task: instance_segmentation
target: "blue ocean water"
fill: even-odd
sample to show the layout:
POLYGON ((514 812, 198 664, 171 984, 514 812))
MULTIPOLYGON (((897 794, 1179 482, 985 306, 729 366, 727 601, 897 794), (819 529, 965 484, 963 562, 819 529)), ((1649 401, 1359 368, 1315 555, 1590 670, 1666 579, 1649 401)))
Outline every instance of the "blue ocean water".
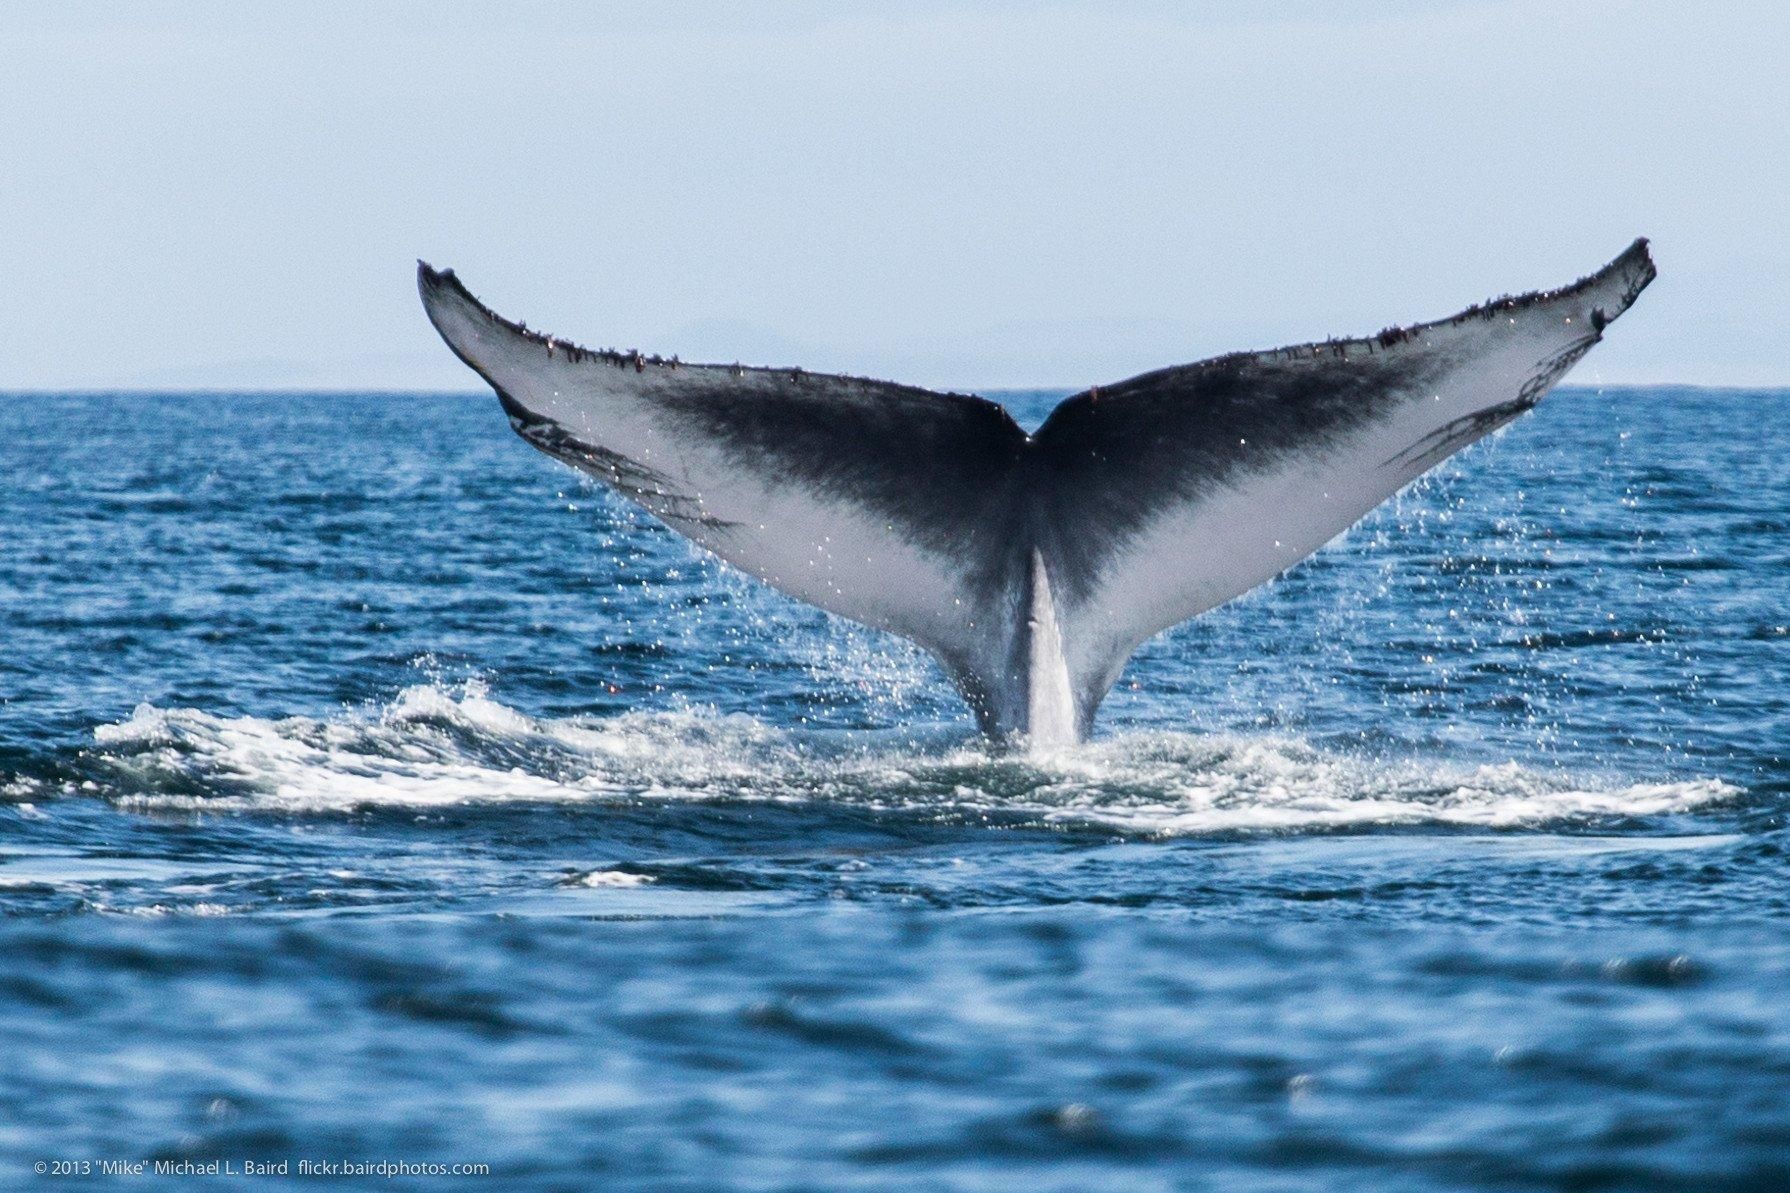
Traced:
MULTIPOLYGON (((206 1187, 311 1185, 299 1162, 487 1164, 497 1187, 535 1189, 1782 1189, 1790 1171, 1790 392, 1575 389, 1453 461, 1276 583, 1146 645, 1104 707, 1093 744, 1043 761, 991 753, 925 655, 792 602, 691 552, 674 535, 516 441, 488 395, 0 396, 0 1187, 31 1182, 33 1166, 121 1160, 288 1163, 289 1178, 212 1177, 206 1187)), ((1033 424, 1056 395, 1004 395, 1033 424)))

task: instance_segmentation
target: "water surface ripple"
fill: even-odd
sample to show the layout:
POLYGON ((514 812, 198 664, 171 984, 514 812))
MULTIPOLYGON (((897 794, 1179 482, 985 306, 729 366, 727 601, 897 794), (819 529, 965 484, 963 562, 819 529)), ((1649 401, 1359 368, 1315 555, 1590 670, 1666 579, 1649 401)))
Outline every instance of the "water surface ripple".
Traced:
MULTIPOLYGON (((0 1026, 0 1186, 55 1158, 485 1162, 504 1187, 551 1189, 1772 1189, 1790 1186, 1790 832, 1790 393, 1581 388, 1457 459, 1272 586, 1146 644, 1106 703, 1094 743, 1037 760, 991 751, 925 655, 771 594, 514 441, 490 398, 405 395, 0 396, 0 1026)), ((1005 395, 1035 425, 1055 395, 1005 395)))

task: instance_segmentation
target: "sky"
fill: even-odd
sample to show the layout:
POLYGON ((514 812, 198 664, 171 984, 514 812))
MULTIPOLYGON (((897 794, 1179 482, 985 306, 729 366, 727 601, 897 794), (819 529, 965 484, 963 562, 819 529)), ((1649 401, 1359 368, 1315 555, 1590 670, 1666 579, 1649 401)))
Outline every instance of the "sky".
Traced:
POLYGON ((496 310, 586 345, 859 373, 951 388, 1078 387, 1223 352, 1346 335, 1443 315, 1492 295, 1567 284, 1648 235, 1661 278, 1572 377, 1573 382, 1790 385, 1790 6, 1774 3, 953 3, 311 3, 13 5, 0 36, 0 389, 262 387, 474 390, 478 383, 433 336, 414 293, 415 259, 451 267, 496 310))

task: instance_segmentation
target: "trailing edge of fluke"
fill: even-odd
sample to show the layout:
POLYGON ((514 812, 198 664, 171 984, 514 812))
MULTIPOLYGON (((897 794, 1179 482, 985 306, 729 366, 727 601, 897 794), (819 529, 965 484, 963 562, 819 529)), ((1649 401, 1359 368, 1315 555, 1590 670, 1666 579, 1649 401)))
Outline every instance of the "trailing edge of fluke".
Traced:
POLYGON ((1443 319, 1369 336, 1229 355, 1155 371, 1070 396, 1029 436, 993 401, 870 379, 586 349, 495 315, 448 272, 419 263, 419 286, 429 317, 452 350, 496 390, 515 430, 532 445, 603 481, 683 535, 787 594, 853 620, 908 637, 935 654, 958 685, 985 732, 1047 748, 1081 740, 1129 656, 1148 637, 1259 585, 1320 547, 1423 472, 1531 408, 1591 348, 1656 275, 1644 239, 1602 269, 1564 288, 1496 300, 1443 319))

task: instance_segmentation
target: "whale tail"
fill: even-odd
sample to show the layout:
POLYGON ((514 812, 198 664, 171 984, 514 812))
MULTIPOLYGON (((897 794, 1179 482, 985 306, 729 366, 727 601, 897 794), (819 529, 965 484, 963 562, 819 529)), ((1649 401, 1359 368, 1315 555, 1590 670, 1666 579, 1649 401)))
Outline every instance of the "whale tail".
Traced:
POLYGON ((1234 354, 1152 372, 1070 396, 1029 437, 1000 406, 983 398, 797 369, 685 364, 674 358, 589 350, 510 322, 483 306, 451 273, 419 263, 419 286, 428 315, 451 349, 495 388, 516 432, 536 447, 598 478, 698 544, 785 593, 856 621, 908 637, 935 654, 960 688, 985 732, 1047 747, 1081 740, 1132 651, 1150 636, 1251 589, 1310 554, 1423 472, 1532 407, 1594 344, 1656 274, 1643 239, 1605 267, 1570 286, 1477 305, 1452 317, 1361 338, 1234 354))

